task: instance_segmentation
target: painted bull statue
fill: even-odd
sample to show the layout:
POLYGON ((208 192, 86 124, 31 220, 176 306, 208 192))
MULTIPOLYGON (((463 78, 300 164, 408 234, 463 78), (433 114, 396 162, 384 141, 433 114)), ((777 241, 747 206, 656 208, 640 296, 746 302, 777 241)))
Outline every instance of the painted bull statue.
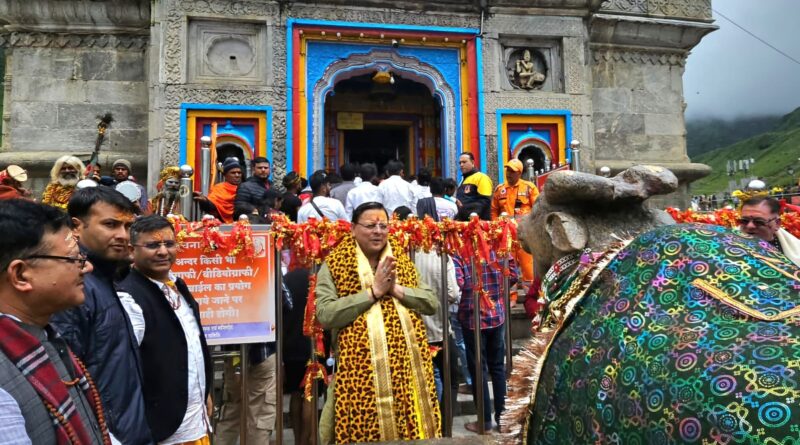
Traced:
POLYGON ((535 252, 546 303, 545 313, 528 346, 515 358, 506 411, 501 422, 503 443, 556 444, 614 443, 619 444, 799 444, 800 436, 800 269, 766 243, 743 237, 718 226, 670 224, 665 216, 644 206, 646 197, 674 190, 677 182, 669 171, 655 167, 635 167, 611 179, 586 174, 557 172, 551 175, 529 218, 521 223, 520 234, 525 246, 535 252))

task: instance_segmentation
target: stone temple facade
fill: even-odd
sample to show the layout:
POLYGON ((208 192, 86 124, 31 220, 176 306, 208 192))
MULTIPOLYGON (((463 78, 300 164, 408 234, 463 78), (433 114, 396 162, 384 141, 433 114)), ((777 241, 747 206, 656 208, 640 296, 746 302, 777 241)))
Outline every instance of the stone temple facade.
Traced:
POLYGON ((608 165, 615 172, 635 163, 653 163, 671 168, 683 182, 682 191, 670 199, 679 204, 685 197, 687 183, 707 173, 707 167, 690 163, 686 153, 682 76, 688 52, 713 29, 710 0, 335 0, 331 1, 239 0, 11 0, 0 2, 0 61, 4 61, 0 166, 13 162, 30 170, 35 191, 43 189, 51 162, 66 152, 87 158, 95 143, 97 116, 111 111, 115 119, 100 153, 103 165, 123 156, 134 162, 134 174, 152 186, 162 165, 184 163, 199 167, 200 136, 212 136, 216 159, 235 155, 243 161, 262 154, 273 160, 274 180, 295 169, 305 177, 317 168, 332 168, 343 163, 403 159, 409 175, 425 165, 446 176, 457 177, 457 153, 471 151, 481 169, 497 180, 503 178, 502 163, 513 157, 533 160, 537 171, 580 160, 579 169, 591 172, 608 165), (579 140, 578 152, 569 144, 579 140))

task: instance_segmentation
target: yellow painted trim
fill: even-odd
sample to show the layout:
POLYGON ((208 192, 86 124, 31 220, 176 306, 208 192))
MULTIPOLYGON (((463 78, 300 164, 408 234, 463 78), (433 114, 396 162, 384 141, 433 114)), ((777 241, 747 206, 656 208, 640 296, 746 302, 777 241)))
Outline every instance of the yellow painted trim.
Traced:
POLYGON ((306 69, 307 40, 304 34, 300 40, 300 56, 298 59, 298 82, 296 86, 298 90, 299 100, 299 122, 294 123, 298 126, 299 139, 294 146, 297 147, 299 168, 301 176, 306 175, 308 163, 312 161, 307 159, 308 137, 309 139, 307 120, 308 106, 306 98, 306 90, 307 88, 305 75, 306 69))
MULTIPOLYGON (((298 62, 298 81, 296 86, 299 96, 299 122, 295 123, 298 130, 299 139, 294 146, 295 154, 301 172, 305 172, 311 160, 307 158, 307 152, 309 140, 307 116, 309 112, 306 97, 306 86, 307 46, 308 41, 336 41, 344 43, 358 43, 368 45, 388 45, 395 36, 391 31, 384 31, 384 38, 370 37, 358 38, 359 29, 342 31, 340 36, 336 37, 336 33, 325 29, 325 35, 321 35, 323 30, 309 29, 314 27, 298 27, 303 33, 300 37, 300 44, 298 62)), ((462 148, 467 151, 478 151, 479 147, 468 147, 471 134, 471 129, 469 117, 470 107, 468 95, 468 89, 467 42, 462 43, 460 38, 445 42, 444 38, 449 36, 436 37, 426 36, 426 41, 422 41, 422 35, 418 38, 411 38, 403 36, 404 41, 402 45, 406 47, 433 48, 459 48, 459 60, 464 62, 460 66, 461 100, 462 109, 461 142, 462 148)), ((343 142, 340 146, 340 155, 343 160, 343 142)), ((413 148, 410 153, 413 160, 413 148)))
POLYGON ((187 119, 191 117, 198 118, 198 117, 217 118, 224 118, 228 117, 235 118, 264 118, 265 112, 263 111, 248 111, 226 110, 187 110, 187 119))
POLYGON ((557 134, 559 145, 559 158, 561 162, 565 162, 566 154, 566 120, 564 116, 527 115, 503 115, 501 124, 503 135, 504 147, 498 147, 502 150, 503 156, 503 166, 508 160, 508 147, 512 141, 509 140, 508 128, 508 124, 557 124, 557 134))
POLYGON ((198 170, 195 157, 196 137, 196 118, 187 113, 186 145, 184 149, 186 152, 186 160, 187 164, 193 167, 196 173, 198 170))
POLYGON ((258 120, 259 129, 259 133, 261 136, 260 141, 256 141, 258 146, 254 147, 255 157, 266 157, 266 149, 268 145, 267 136, 267 123, 265 114, 261 112, 261 115, 258 120))
POLYGON ((800 314, 800 305, 774 315, 768 315, 735 299, 722 290, 718 288, 706 281, 698 278, 692 281, 693 286, 703 291, 713 298, 718 300, 725 304, 730 306, 751 317, 764 321, 780 321, 800 314))
MULTIPOLYGON (((461 133, 462 140, 461 143, 462 151, 468 151, 473 153, 477 153, 481 147, 472 147, 469 145, 471 133, 471 127, 469 117, 470 113, 469 98, 468 94, 469 86, 467 56, 466 46, 462 46, 459 51, 460 74, 462 114, 461 133)), ((487 162, 483 158, 481 162, 487 162)))

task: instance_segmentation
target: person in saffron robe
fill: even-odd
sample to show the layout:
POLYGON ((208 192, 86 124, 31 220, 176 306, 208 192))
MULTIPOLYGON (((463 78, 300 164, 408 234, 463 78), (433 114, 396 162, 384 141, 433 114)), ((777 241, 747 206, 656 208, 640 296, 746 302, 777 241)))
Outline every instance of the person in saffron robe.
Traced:
POLYGON ((433 290, 420 280, 414 264, 394 240, 388 238, 388 213, 381 203, 367 202, 357 207, 353 213, 352 236, 347 237, 328 255, 317 276, 316 293, 316 314, 323 327, 332 330, 337 366, 336 378, 331 386, 320 424, 320 431, 323 443, 348 443, 427 439, 440 437, 440 415, 435 388, 431 356, 421 315, 435 314, 439 302, 433 290))
POLYGON ((195 191, 195 198, 199 203, 203 211, 216 216, 225 223, 233 223, 234 203, 238 187, 242 179, 242 168, 237 158, 226 158, 222 165, 222 169, 224 182, 214 185, 211 189, 207 198, 195 191))

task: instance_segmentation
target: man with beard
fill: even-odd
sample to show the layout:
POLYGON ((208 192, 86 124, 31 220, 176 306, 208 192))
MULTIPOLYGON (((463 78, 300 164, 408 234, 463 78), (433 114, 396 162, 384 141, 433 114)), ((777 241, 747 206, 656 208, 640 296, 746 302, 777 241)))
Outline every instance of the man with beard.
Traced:
POLYGON ((180 169, 176 166, 167 166, 160 172, 159 179, 157 186, 158 193, 152 199, 150 203, 150 209, 155 215, 164 216, 171 214, 181 214, 182 210, 180 207, 180 169))
POLYGON ((77 190, 68 203, 69 216, 82 253, 86 254, 95 269, 84 277, 85 300, 80 306, 55 314, 51 322, 65 339, 75 354, 86 366, 98 389, 111 434, 123 444, 149 444, 153 442, 145 415, 145 407, 142 389, 142 378, 137 341, 130 321, 114 286, 114 275, 120 267, 127 267, 129 256, 129 229, 134 219, 132 203, 122 194, 104 185, 77 190))
POLYGON ((207 197, 196 191, 194 198, 199 204, 202 210, 217 217, 223 222, 229 224, 233 222, 234 202, 237 190, 242 178, 242 169, 238 159, 234 157, 228 157, 222 164, 222 170, 224 181, 213 186, 209 192, 207 197))
POLYGON ((56 161, 50 173, 51 181, 46 188, 42 197, 42 203, 66 210, 68 202, 75 191, 77 183, 82 179, 85 168, 84 164, 76 157, 69 155, 64 155, 56 161))
POLYGON ((139 207, 143 212, 147 212, 148 206, 148 202, 146 189, 142 185, 135 182, 131 176, 131 169, 132 165, 131 162, 125 159, 117 159, 112 165, 112 184, 107 184, 112 186, 127 181, 133 182, 140 190, 139 207))
POLYGON ((493 189, 493 185, 491 180, 488 176, 477 169, 474 160, 474 155, 469 152, 464 152, 459 157, 459 166, 463 176, 462 181, 456 193, 457 204, 461 207, 471 203, 478 203, 478 214, 481 220, 490 220, 491 200, 493 189))
POLYGON ((267 191, 272 188, 272 184, 269 179, 270 173, 270 163, 265 157, 257 157, 252 160, 253 176, 248 178, 240 184, 236 192, 234 204, 235 206, 248 203, 258 207, 264 203, 267 195, 267 191))

